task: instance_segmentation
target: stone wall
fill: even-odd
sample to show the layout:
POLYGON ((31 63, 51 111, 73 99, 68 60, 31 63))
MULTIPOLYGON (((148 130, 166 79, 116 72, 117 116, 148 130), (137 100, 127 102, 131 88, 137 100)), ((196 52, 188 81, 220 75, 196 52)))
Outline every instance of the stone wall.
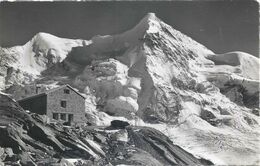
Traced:
POLYGON ((85 116, 85 99, 81 96, 71 89, 67 87, 65 87, 56 90, 52 92, 48 92, 47 97, 47 116, 50 117, 52 123, 53 119, 53 113, 57 113, 59 114, 59 121, 61 117, 60 116, 62 114, 66 114, 66 119, 64 122, 68 121, 68 116, 69 114, 73 114, 73 122, 78 123, 82 123, 86 121, 85 116), (66 101, 66 108, 61 107, 61 101, 66 101), (64 89, 68 89, 69 90, 69 94, 64 93, 64 89))

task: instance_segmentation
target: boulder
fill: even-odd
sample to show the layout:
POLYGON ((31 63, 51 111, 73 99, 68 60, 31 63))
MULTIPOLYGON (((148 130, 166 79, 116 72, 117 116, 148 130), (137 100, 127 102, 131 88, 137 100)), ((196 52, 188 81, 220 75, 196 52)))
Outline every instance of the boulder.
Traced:
POLYGON ((12 157, 14 154, 12 149, 10 148, 6 148, 5 150, 5 154, 6 153, 8 157, 12 157))
POLYGON ((206 109, 202 109, 200 115, 201 118, 209 123, 214 126, 217 126, 220 122, 219 118, 218 120, 217 118, 212 111, 206 109))
POLYGON ((111 127, 116 128, 124 129, 131 124, 127 123, 129 122, 118 120, 114 120, 112 121, 111 122, 111 127))
POLYGON ((260 115, 259 111, 260 113, 259 109, 253 109, 252 112, 254 115, 259 116, 260 116, 260 115))
POLYGON ((119 131, 114 133, 111 135, 111 139, 114 141, 127 142, 128 142, 129 138, 128 139, 128 134, 127 130, 123 129, 119 130, 119 131))

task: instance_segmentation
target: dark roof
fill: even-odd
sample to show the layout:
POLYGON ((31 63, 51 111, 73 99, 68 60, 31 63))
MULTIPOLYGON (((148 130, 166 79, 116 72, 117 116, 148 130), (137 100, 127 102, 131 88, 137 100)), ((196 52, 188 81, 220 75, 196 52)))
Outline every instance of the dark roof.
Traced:
POLYGON ((47 94, 43 93, 39 93, 41 94, 38 94, 31 96, 21 99, 17 100, 18 102, 31 99, 36 98, 47 94))
POLYGON ((72 90, 80 96, 84 98, 85 100, 85 98, 82 94, 77 91, 72 87, 70 85, 66 84, 67 85, 63 85, 56 88, 51 89, 42 93, 31 96, 18 100, 18 101, 22 101, 30 99, 39 97, 45 95, 49 94, 50 93, 60 89, 66 87, 70 88, 72 90))

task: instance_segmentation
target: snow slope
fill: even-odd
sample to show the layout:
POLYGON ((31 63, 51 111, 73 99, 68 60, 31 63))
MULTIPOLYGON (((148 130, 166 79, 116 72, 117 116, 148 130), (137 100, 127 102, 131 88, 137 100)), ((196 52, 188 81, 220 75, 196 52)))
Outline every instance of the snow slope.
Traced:
POLYGON ((81 46, 88 44, 88 41, 78 39, 78 40, 59 38, 50 34, 40 32, 33 37, 31 41, 27 42, 24 46, 17 46, 9 48, 0 48, 1 61, 1 65, 0 88, 3 89, 10 86, 14 83, 29 83, 40 75, 40 73, 50 67, 66 58, 67 54, 71 51, 72 47, 81 46))
POLYGON ((227 71, 227 68, 225 68, 225 64, 227 66, 231 66, 238 67, 238 69, 231 71, 229 72, 231 73, 235 73, 241 76, 246 78, 255 80, 259 80, 259 69, 260 63, 258 58, 246 53, 240 52, 231 52, 229 53, 212 55, 208 56, 208 59, 212 60, 215 63, 216 67, 220 67, 217 69, 220 70, 222 69, 222 72, 227 71))
MULTIPOLYGON (((86 113, 95 124, 106 124, 113 118, 127 119, 134 125, 150 126, 159 129, 169 136, 173 142, 196 156, 211 160, 215 164, 259 164, 259 126, 260 120, 256 113, 259 112, 259 80, 258 74, 259 59, 245 53, 237 52, 222 54, 215 54, 204 46, 166 24, 158 18, 153 13, 149 13, 134 27, 130 30, 118 35, 95 36, 86 44, 72 48, 70 52, 64 60, 46 68, 46 72, 40 76, 45 78, 36 82, 46 86, 61 83, 68 83, 88 96, 86 102, 87 108, 86 113)), ((61 60, 66 56, 60 56, 61 60)), ((20 90, 20 93, 27 93, 20 90)))
POLYGON ((206 71, 203 71, 210 80, 215 81, 217 86, 221 88, 226 84, 240 85, 244 88, 245 88, 247 94, 253 94, 258 91, 259 91, 259 77, 260 63, 259 58, 253 56, 249 54, 241 52, 228 52, 230 53, 221 54, 209 55, 207 58, 213 61, 215 65, 211 66, 208 66, 203 69, 206 71))

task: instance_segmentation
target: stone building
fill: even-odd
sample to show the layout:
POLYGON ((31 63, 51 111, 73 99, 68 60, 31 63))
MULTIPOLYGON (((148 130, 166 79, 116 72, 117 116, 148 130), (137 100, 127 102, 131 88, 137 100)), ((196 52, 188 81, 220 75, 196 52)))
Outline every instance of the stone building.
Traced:
POLYGON ((70 125, 73 124, 84 123, 85 121, 85 97, 72 88, 72 87, 68 85, 64 85, 50 90, 49 90, 43 93, 38 94, 19 100, 18 101, 22 108, 31 112, 43 115, 47 115, 48 119, 49 117, 50 122, 61 122, 61 123, 70 125))

